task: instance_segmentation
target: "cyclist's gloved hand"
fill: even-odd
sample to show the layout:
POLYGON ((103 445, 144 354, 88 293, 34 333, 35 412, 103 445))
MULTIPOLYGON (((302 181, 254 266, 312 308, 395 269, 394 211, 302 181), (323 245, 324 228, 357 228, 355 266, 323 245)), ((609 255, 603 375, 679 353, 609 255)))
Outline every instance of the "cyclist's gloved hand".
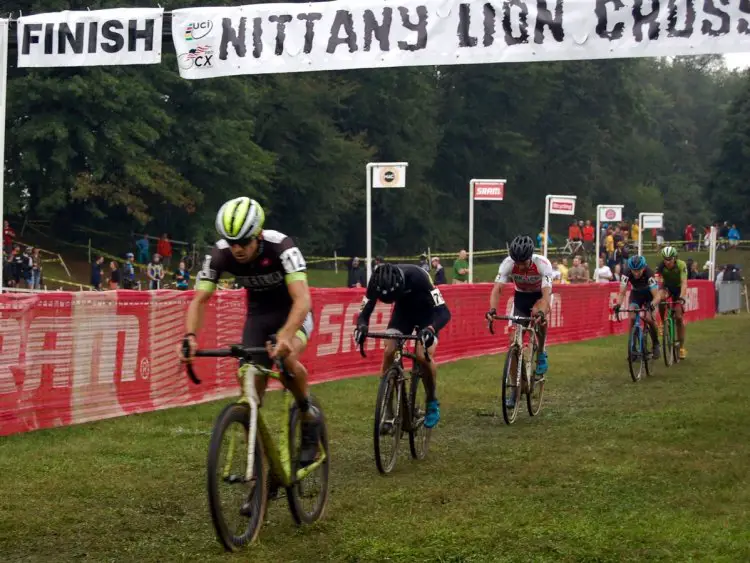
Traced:
POLYGON ((435 341, 435 333, 431 327, 426 327, 420 331, 419 336, 420 340, 422 344, 425 349, 429 349, 433 345, 435 341))
POLYGON ((354 332, 354 338, 357 345, 361 345, 365 342, 368 332, 368 325, 364 324, 359 324, 356 328, 354 332))
POLYGON ((493 320, 493 319, 496 314, 496 310, 495 308, 491 308, 486 314, 485 316, 486 320, 493 320))
POLYGON ((183 339, 179 347, 179 353, 181 361, 190 361, 194 356, 197 349, 197 342, 195 334, 191 333, 183 335, 183 339))

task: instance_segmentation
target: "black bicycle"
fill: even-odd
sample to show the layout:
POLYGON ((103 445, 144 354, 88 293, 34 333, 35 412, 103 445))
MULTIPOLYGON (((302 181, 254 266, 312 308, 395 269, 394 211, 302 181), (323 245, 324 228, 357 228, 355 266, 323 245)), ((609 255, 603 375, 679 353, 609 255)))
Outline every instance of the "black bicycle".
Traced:
MULTIPOLYGON (((420 460, 425 458, 428 450, 431 432, 424 424, 426 409, 426 394, 421 366, 417 360, 415 352, 404 349, 407 341, 419 341, 419 336, 387 333, 368 333, 367 338, 396 340, 397 346, 393 361, 381 378, 376 403, 373 438, 376 467, 381 474, 389 474, 395 466, 400 441, 404 433, 408 432, 410 449, 412 458, 420 460), (408 373, 404 369, 403 358, 412 359, 412 368, 408 373), (424 391, 424 396, 417 398, 421 387, 424 391)), ((365 358, 364 341, 360 346, 360 354, 365 358)), ((425 349, 425 357, 429 362, 429 355, 425 349)))

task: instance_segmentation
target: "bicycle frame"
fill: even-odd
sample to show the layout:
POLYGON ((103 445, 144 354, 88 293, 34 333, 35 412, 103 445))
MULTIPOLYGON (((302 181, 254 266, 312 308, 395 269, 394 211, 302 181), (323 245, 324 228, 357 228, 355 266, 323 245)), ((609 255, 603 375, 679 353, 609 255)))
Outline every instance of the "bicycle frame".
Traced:
MULTIPOLYGON (((260 430, 261 440, 265 446, 264 451, 271 467, 271 471, 283 487, 289 487, 296 482, 303 479, 322 464, 327 459, 327 452, 321 448, 319 459, 308 466, 300 469, 292 476, 292 469, 289 439, 290 413, 293 398, 284 385, 284 379, 290 378, 280 361, 276 361, 279 371, 269 369, 246 358, 247 362, 240 366, 237 375, 241 390, 241 396, 234 401, 239 404, 248 404, 250 409, 250 418, 248 424, 248 438, 247 467, 245 478, 249 482, 253 477, 255 449, 258 430, 260 430), (260 401, 253 378, 247 376, 251 369, 259 375, 276 380, 283 384, 284 410, 278 445, 274 439, 270 427, 260 409, 260 401)), ((239 352, 232 353, 236 350, 242 350, 242 346, 233 346, 227 349, 196 351, 196 357, 224 357, 231 356, 245 358, 239 352)), ((229 475, 236 437, 233 433, 230 437, 230 450, 223 470, 224 476, 229 475)), ((197 385, 200 381, 188 365, 188 374, 197 385)), ((246 355, 249 351, 258 352, 246 347, 242 352, 246 355)))
MULTIPOLYGON (((521 361, 526 364, 526 380, 530 379, 531 364, 533 359, 533 350, 529 347, 528 357, 524 357, 523 353, 523 337, 525 332, 530 332, 533 339, 534 347, 538 346, 539 337, 536 325, 533 321, 533 317, 509 316, 503 316, 495 315, 492 319, 488 321, 488 327, 491 334, 494 334, 494 329, 493 320, 507 320, 514 324, 514 332, 513 339, 509 347, 508 352, 515 348, 519 350, 519 357, 521 361), (524 326, 528 321, 531 326, 524 326)), ((522 364, 517 365, 517 379, 520 379, 522 364)))

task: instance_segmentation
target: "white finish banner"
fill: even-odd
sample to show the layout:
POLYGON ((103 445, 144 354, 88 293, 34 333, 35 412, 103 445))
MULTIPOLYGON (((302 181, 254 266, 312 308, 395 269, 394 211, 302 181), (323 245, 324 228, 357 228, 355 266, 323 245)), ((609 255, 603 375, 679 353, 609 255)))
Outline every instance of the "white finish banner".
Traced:
POLYGON ((260 4, 243 6, 178 9, 173 12, 172 35, 180 62, 179 71, 182 78, 195 79, 232 75, 278 73, 386 67, 690 55, 750 51, 750 2, 721 0, 671 0, 667 2, 635 0, 507 0, 499 2, 444 0, 418 1, 344 0, 333 2, 260 4))
POLYGON ((67 11, 20 17, 17 24, 18 67, 64 67, 154 64, 161 62, 163 18, 163 8, 119 8, 93 11, 67 11))

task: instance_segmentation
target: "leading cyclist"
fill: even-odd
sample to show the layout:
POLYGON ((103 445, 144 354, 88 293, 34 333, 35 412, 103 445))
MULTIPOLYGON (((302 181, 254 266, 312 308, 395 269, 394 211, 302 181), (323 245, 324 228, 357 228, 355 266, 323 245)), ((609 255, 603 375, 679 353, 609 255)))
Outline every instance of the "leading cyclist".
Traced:
MULTIPOLYGON (((648 311, 645 316, 645 321, 649 328, 653 345, 653 357, 657 360, 660 356, 660 351, 657 327, 653 313, 660 300, 660 296, 654 274, 643 256, 637 255, 629 258, 627 262, 627 271, 622 274, 618 302, 614 307, 615 313, 619 312, 626 293, 628 282, 631 286, 630 303, 639 307, 647 305, 648 311)), ((631 331, 635 321, 636 313, 629 313, 631 331)))
POLYGON ((687 293, 687 282, 688 276, 686 263, 678 258, 678 250, 670 245, 662 249, 661 254, 663 259, 656 269, 656 274, 662 281, 660 314, 663 327, 666 314, 666 305, 663 301, 671 297, 674 302, 681 298, 682 302, 674 307, 675 322, 677 327, 677 337, 680 343, 679 358, 685 360, 687 353, 685 346, 685 324, 683 320, 683 308, 687 293))
MULTIPOLYGON (((440 420, 439 402, 436 393, 437 370, 434 358, 438 333, 451 320, 451 314, 439 289, 434 286, 429 274, 417 265, 383 263, 374 270, 368 285, 354 335, 355 340, 359 346, 364 343, 368 332, 369 320, 378 300, 388 304, 395 303, 386 332, 410 335, 416 326, 418 330, 419 340, 416 347, 417 360, 429 377, 424 378, 427 405, 424 424, 426 428, 434 428, 440 420), (427 350, 430 360, 426 360, 423 350, 427 350)), ((385 348, 382 366, 383 374, 392 363, 396 348, 396 341, 388 341, 385 348)))
POLYGON ((519 235, 512 240, 509 249, 509 255, 501 264, 490 295, 490 308, 486 315, 488 320, 495 316, 504 285, 511 279, 515 282, 514 315, 538 317, 539 321, 538 334, 540 351, 537 355, 537 364, 535 372, 536 380, 541 381, 548 370, 548 359, 545 346, 547 327, 545 316, 549 315, 552 298, 552 280, 553 270, 549 261, 543 256, 534 253, 534 243, 530 237, 519 235))
MULTIPOLYGON (((291 238, 277 231, 264 229, 264 211, 256 201, 248 197, 240 197, 226 202, 220 209, 216 218, 216 228, 221 238, 205 258, 202 270, 198 273, 195 295, 188 308, 184 339, 189 345, 190 354, 187 359, 181 354, 182 361, 191 361, 197 347, 196 335, 202 324, 205 308, 223 272, 233 273, 239 286, 246 288, 248 307, 242 338, 242 344, 251 347, 267 347, 270 358, 280 357, 293 378, 285 383, 293 394, 302 415, 302 443, 300 462, 302 466, 310 465, 316 457, 320 425, 320 411, 311 403, 307 385, 307 371, 299 360, 313 329, 310 291, 307 283, 305 259, 291 238), (270 335, 276 335, 276 345, 272 349, 268 343, 270 335)), ((255 384, 259 397, 263 396, 267 383, 266 379, 255 373, 255 384)), ((257 357, 258 363, 270 365, 269 357, 257 357)))

